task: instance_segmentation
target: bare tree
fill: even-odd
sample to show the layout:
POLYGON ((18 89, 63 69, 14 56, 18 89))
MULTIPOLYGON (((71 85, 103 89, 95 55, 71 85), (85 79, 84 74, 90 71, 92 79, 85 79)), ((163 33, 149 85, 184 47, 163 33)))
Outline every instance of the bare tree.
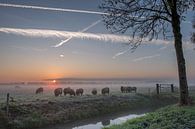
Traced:
POLYGON ((101 3, 100 8, 107 14, 103 15, 103 19, 106 24, 107 28, 114 32, 125 33, 129 33, 133 38, 133 42, 130 42, 134 49, 138 47, 144 39, 149 39, 149 40, 161 38, 166 38, 172 34, 174 38, 174 44, 177 58, 178 70, 180 90, 180 105, 188 105, 188 97, 189 97, 187 80, 186 73, 185 59, 184 58, 182 44, 182 36, 180 28, 181 21, 185 19, 184 14, 189 10, 194 8, 195 4, 194 0, 103 0, 102 5, 101 3))
MULTIPOLYGON (((192 35, 191 39, 192 43, 195 43, 195 32, 193 32, 192 35)), ((192 26, 195 30, 195 16, 192 22, 192 26)))

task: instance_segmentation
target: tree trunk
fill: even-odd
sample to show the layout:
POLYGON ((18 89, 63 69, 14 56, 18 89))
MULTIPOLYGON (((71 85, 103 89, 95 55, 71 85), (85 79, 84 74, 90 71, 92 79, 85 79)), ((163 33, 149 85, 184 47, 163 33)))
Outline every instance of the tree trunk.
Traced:
MULTIPOLYGON (((174 37, 174 43, 176 52, 178 68, 179 81, 180 91, 180 105, 188 105, 188 96, 189 98, 188 88, 186 72, 185 60, 184 58, 182 44, 182 36, 180 28, 180 17, 177 12, 177 8, 175 6, 175 9, 173 6, 172 11, 172 25, 174 37)), ((174 5, 176 6, 176 4, 174 5)))

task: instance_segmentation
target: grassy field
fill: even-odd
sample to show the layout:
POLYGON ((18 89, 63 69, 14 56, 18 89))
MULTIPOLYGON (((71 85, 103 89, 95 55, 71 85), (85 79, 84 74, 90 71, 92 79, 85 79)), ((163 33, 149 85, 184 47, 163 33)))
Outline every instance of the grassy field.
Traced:
MULTIPOLYGON (((167 106, 156 111, 151 113, 149 113, 142 117, 133 119, 128 121, 123 124, 119 125, 114 125, 103 129, 195 129, 195 105, 193 104, 194 105, 186 106, 182 107, 178 105, 175 105, 167 106)), ((193 100, 195 100, 195 93, 191 93, 193 100)))
POLYGON ((100 95, 95 96, 89 95, 71 97, 67 96, 55 97, 35 97, 31 99, 24 100, 16 99, 15 102, 10 103, 10 111, 9 118, 5 118, 5 103, 0 103, 0 125, 4 129, 6 126, 12 129, 34 129, 40 127, 61 123, 66 123, 77 120, 82 119, 90 118, 110 113, 123 111, 140 110, 147 111, 147 109, 151 109, 150 110, 162 107, 163 106, 172 104, 177 102, 177 98, 173 95, 160 95, 158 96, 154 94, 153 95, 135 94, 134 93, 128 94, 115 93, 108 96, 100 95))
POLYGON ((168 106, 160 109, 152 113, 149 113, 145 116, 138 118, 133 119, 128 121, 123 124, 119 125, 112 125, 114 126, 103 128, 106 129, 194 129, 195 127, 195 108, 194 104, 193 106, 180 107, 176 105, 172 105, 174 106, 168 106))

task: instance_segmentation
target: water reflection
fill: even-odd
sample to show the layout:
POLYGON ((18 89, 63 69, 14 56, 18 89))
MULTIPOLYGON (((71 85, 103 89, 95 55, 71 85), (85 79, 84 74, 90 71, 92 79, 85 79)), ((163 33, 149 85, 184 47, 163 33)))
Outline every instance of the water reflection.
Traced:
POLYGON ((116 124, 120 124, 123 123, 128 120, 131 119, 138 117, 140 117, 146 114, 137 115, 135 114, 131 114, 126 116, 116 118, 116 119, 107 120, 103 120, 103 121, 92 124, 91 123, 89 124, 84 125, 71 128, 74 129, 101 129, 103 127, 112 125, 116 124))
POLYGON ((131 114, 126 116, 115 118, 117 119, 110 120, 110 125, 119 124, 123 123, 128 120, 131 119, 138 117, 144 116, 146 114, 135 115, 137 114, 131 114))
POLYGON ((101 122, 99 122, 95 124, 90 124, 76 127, 72 128, 73 129, 100 129, 104 127, 101 122))
POLYGON ((110 121, 111 120, 108 119, 104 120, 101 122, 103 126, 105 126, 110 125, 110 121))

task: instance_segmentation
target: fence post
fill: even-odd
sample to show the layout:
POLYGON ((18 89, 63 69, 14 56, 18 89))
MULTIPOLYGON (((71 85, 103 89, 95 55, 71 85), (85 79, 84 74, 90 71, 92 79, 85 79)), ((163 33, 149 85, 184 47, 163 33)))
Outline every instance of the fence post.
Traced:
POLYGON ((150 87, 148 90, 149 96, 150 94, 150 87))
POLYGON ((7 97, 6 106, 6 112, 8 118, 9 115, 9 97, 10 97, 9 93, 7 93, 7 97))
POLYGON ((171 84, 171 91, 173 94, 174 90, 174 86, 175 85, 171 84))
POLYGON ((156 89, 158 95, 159 93, 159 84, 156 84, 156 89))

